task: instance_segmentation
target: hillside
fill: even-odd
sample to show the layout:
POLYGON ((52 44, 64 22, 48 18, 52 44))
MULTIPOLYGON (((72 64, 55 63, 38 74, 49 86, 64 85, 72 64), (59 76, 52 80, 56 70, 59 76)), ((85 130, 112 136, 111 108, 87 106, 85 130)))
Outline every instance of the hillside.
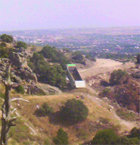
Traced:
MULTIPOLYGON (((120 136, 128 134, 135 127, 140 128, 140 118, 138 112, 132 108, 128 108, 128 106, 121 106, 121 104, 113 99, 110 99, 109 95, 102 97, 100 95, 104 90, 110 88, 114 95, 116 90, 121 87, 127 88, 131 82, 138 84, 138 87, 140 86, 139 79, 134 76, 138 76, 139 70, 132 61, 124 64, 120 62, 108 59, 97 59, 96 62, 85 58, 83 54, 69 52, 65 53, 53 47, 47 46, 44 47, 37 52, 31 49, 32 46, 29 46, 23 42, 17 42, 12 39, 8 39, 8 42, 2 42, 7 40, 7 35, 6 39, 0 41, 0 52, 2 52, 0 58, 0 106, 2 106, 4 98, 4 86, 2 82, 5 78, 5 73, 8 65, 11 64, 11 78, 14 85, 11 91, 10 98, 19 98, 11 103, 11 109, 12 115, 17 117, 16 126, 11 128, 9 135, 9 144, 24 145, 53 145, 55 141, 53 141, 56 136, 59 129, 62 128, 68 135, 69 144, 73 145, 82 144, 91 141, 98 131, 104 129, 113 128, 120 136), (67 101, 72 99, 76 102, 78 100, 87 108, 88 114, 84 120, 71 124, 66 123, 65 120, 61 120, 61 111, 67 101), (87 83, 87 88, 83 89, 72 89, 66 79, 67 72, 65 67, 66 63, 78 63, 77 67, 83 79, 85 79, 87 83), (121 69, 127 71, 129 76, 129 80, 126 84, 110 85, 110 79, 112 72, 117 69, 121 69), (44 112, 40 114, 36 113, 42 109, 44 112), (47 103, 45 110, 42 106, 47 103), (78 62, 74 60, 78 58, 78 62), (103 84, 109 85, 107 87, 103 84)), ((137 91, 134 97, 139 98, 139 92, 137 91)), ((75 110, 73 113, 80 111, 75 110)), ((134 91, 137 86, 135 84, 134 91)), ((126 95, 124 99, 128 99, 126 95)), ((67 108, 71 111, 72 108, 67 108)), ((114 99, 114 96, 110 96, 114 99)))

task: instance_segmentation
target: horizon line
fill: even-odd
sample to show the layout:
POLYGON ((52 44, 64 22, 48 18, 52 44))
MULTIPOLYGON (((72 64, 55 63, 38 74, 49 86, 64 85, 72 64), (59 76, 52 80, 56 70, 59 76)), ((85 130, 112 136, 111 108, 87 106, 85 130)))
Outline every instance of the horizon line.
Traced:
POLYGON ((108 29, 119 28, 124 28, 122 29, 129 28, 140 28, 140 26, 100 26, 98 27, 74 27, 60 28, 42 28, 28 29, 24 29, 10 30, 0 30, 0 32, 10 32, 25 31, 34 31, 49 30, 67 30, 78 29, 76 30, 80 29, 84 29, 82 30, 87 29, 105 29, 110 28, 108 29))

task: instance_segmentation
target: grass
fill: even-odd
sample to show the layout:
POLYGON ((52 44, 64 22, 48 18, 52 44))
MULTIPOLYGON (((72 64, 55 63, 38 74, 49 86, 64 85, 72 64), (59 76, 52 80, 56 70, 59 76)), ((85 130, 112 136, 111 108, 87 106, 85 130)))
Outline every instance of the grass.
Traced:
POLYGON ((10 128, 9 137, 13 139, 12 143, 13 142, 16 142, 22 145, 26 144, 26 142, 30 142, 30 143, 34 141, 34 137, 30 134, 30 132, 29 128, 25 125, 23 120, 21 118, 17 118, 16 122, 16 126, 14 127, 12 127, 10 128))
POLYGON ((128 111, 130 110, 124 109, 118 109, 116 112, 119 117, 125 120, 129 121, 133 121, 137 120, 138 116, 133 112, 128 111))
POLYGON ((88 107, 89 111, 88 119, 81 123, 79 123, 75 125, 70 126, 66 126, 57 120, 57 116, 56 116, 51 119, 51 117, 49 116, 41 117, 37 117, 34 113, 37 108, 36 107, 37 105, 41 106, 42 104, 46 102, 47 103, 53 108, 54 112, 55 112, 59 111, 60 107, 69 99, 75 98, 79 95, 80 97, 81 92, 79 93, 77 89, 75 92, 69 93, 64 93, 59 95, 43 96, 25 96, 23 97, 31 102, 27 103, 22 102, 21 107, 19 107, 20 114, 34 126, 35 126, 41 136, 42 142, 42 144, 45 140, 45 138, 49 138, 51 143, 53 143, 51 141, 54 136, 56 136, 57 130, 60 128, 62 128, 68 133, 69 139, 70 144, 77 144, 82 143, 91 139, 92 139, 95 134, 97 130, 104 128, 112 127, 117 128, 119 125, 119 129, 121 126, 118 120, 117 119, 113 117, 113 112, 109 111, 108 108, 108 104, 103 102, 100 103, 94 102, 89 99, 85 96, 84 98, 77 98, 84 102, 84 104, 88 107))

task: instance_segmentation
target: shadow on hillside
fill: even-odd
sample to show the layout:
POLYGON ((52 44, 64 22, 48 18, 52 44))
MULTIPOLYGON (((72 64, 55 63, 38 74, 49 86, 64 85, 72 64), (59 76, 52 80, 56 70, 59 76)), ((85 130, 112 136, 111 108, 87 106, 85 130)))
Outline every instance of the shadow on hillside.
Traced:
POLYGON ((64 127, 74 125, 74 124, 69 123, 64 120, 63 121, 61 115, 60 111, 58 111, 49 115, 49 120, 51 124, 57 125, 66 126, 64 127))

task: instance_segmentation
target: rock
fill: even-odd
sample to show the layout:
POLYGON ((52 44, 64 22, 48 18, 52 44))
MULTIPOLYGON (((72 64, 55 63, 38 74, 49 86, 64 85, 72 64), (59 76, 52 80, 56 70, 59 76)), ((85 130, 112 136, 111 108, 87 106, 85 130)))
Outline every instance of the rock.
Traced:
POLYGON ((45 92, 40 88, 33 84, 27 86, 27 91, 26 89, 27 92, 26 93, 33 95, 46 95, 46 92, 45 92))
POLYGON ((27 63, 27 59, 25 53, 26 52, 22 52, 23 51, 19 52, 11 52, 10 55, 10 61, 12 64, 12 65, 16 67, 13 71, 14 71, 15 75, 19 77, 23 80, 27 81, 28 82, 32 81, 37 82, 37 78, 35 73, 33 73, 33 72, 30 68, 27 63))

